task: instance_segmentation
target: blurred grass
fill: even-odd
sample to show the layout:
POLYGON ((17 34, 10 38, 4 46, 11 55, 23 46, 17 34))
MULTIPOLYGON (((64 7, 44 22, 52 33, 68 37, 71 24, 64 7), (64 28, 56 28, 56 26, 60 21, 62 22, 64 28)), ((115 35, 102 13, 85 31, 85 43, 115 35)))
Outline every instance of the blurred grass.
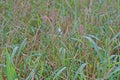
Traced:
POLYGON ((4 80, 12 80, 16 79, 21 80, 61 80, 115 80, 120 80, 120 21, 120 1, 118 0, 0 0, 0 78, 4 80), (13 68, 8 68, 11 66, 13 68), (7 67, 7 72, 6 70, 7 67))
POLYGON ((15 80, 16 79, 16 75, 15 68, 12 62, 13 62, 6 48, 6 70, 7 80, 15 80))

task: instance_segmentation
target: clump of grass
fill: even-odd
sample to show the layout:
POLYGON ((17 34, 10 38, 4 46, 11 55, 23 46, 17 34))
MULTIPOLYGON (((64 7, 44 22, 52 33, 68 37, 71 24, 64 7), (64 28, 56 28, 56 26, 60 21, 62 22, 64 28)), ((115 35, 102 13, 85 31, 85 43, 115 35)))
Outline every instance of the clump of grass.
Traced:
POLYGON ((119 22, 120 24, 119 15, 120 12, 119 7, 119 0, 114 1, 108 0, 97 0, 99 1, 91 0, 51 0, 53 1, 47 0, 35 0, 37 1, 31 0, 21 0, 23 1, 18 0, 14 1, 15 0, 4 1, 6 0, 1 0, 0 3, 0 56, 0 68, 1 66, 0 73, 0 78, 4 80, 13 80, 17 79, 24 80, 69 80, 93 80, 100 79, 115 80, 119 80, 120 76, 120 48, 119 50, 120 42, 120 31, 119 22))

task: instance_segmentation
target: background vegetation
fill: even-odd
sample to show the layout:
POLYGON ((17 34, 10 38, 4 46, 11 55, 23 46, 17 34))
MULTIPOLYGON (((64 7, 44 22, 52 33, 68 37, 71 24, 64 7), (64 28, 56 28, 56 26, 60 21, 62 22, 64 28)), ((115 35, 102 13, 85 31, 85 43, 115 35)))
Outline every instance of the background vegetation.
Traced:
POLYGON ((120 0, 0 0, 0 80, 120 80, 120 0))

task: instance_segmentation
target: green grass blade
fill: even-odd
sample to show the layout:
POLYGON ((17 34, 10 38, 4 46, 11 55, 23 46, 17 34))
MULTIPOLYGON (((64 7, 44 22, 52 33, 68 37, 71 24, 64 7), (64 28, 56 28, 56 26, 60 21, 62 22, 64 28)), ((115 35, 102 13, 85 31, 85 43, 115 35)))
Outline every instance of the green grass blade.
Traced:
POLYGON ((66 67, 64 67, 60 69, 56 71, 55 70, 55 75, 53 79, 54 80, 62 73, 62 71, 66 69, 66 67))
POLYGON ((97 53, 99 58, 102 63, 102 60, 103 62, 102 57, 101 53, 100 53, 97 45, 91 37, 87 36, 83 36, 83 38, 85 38, 89 40, 92 44, 92 45, 97 53))
POLYGON ((81 65, 76 72, 74 77, 73 80, 77 80, 75 79, 78 78, 79 73, 84 79, 81 80, 85 80, 85 76, 83 72, 84 67, 88 64, 86 63, 85 63, 81 65))
POLYGON ((27 42, 27 38, 25 38, 21 44, 18 50, 18 54, 21 54, 21 52, 25 47, 27 42))
POLYGON ((36 65, 35 66, 31 71, 26 79, 27 80, 32 80, 33 76, 35 76, 36 71, 37 72, 39 66, 40 68, 40 64, 38 64, 36 65))
POLYGON ((7 76, 7 80, 15 80, 17 78, 14 65, 13 64, 9 53, 8 52, 7 48, 6 51, 6 69, 7 73, 6 71, 7 76))
POLYGON ((13 59, 17 51, 18 47, 17 45, 13 50, 11 57, 11 59, 13 59))
POLYGON ((88 35, 88 36, 97 40, 99 40, 99 38, 93 35, 88 35))
MULTIPOLYGON (((115 68, 113 72, 111 72, 109 76, 108 77, 108 78, 113 77, 111 76, 117 73, 120 74, 120 66, 116 67, 118 68, 115 68)), ((119 75, 118 74, 118 76, 119 76, 119 75)))
POLYGON ((113 41, 118 38, 120 41, 120 32, 118 33, 110 40, 109 44, 113 41))
MULTIPOLYGON (((27 38, 25 38, 22 43, 21 43, 19 48, 18 49, 17 55, 20 56, 20 55, 22 51, 25 47, 27 43, 27 38)), ((17 63, 19 59, 18 58, 17 56, 16 63, 17 63)), ((12 55, 12 58, 15 54, 14 52, 12 55)))

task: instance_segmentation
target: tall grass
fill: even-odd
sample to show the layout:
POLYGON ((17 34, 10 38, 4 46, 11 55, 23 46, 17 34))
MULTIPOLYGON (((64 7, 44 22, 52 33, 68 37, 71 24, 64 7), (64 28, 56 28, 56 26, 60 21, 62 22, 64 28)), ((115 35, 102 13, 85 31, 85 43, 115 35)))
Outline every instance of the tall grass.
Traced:
POLYGON ((0 0, 0 79, 3 80, 120 80, 120 24, 120 20, 119 16, 120 12, 119 8, 120 8, 119 4, 120 2, 119 0, 0 0))

